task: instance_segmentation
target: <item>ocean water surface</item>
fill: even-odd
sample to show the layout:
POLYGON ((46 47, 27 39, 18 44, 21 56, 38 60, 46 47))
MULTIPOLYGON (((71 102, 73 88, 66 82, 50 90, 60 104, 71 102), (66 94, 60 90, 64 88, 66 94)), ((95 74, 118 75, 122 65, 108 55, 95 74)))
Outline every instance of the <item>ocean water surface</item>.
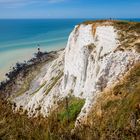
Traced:
POLYGON ((85 20, 83 19, 17 19, 0 19, 0 81, 4 79, 5 77, 5 73, 9 71, 15 64, 17 62, 22 62, 26 60, 30 59, 37 50, 38 44, 39 44, 42 51, 48 51, 60 49, 65 47, 70 33, 76 24, 80 23, 81 22, 85 20))
MULTIPOLYGON (((5 77, 5 73, 6 73, 14 66, 16 62, 22 62, 26 60, 30 59, 37 50, 38 44, 39 44, 42 51, 48 51, 60 49, 65 47, 70 33, 76 24, 78 24, 88 19, 0 19, 0 81, 4 79, 5 77)), ((127 20, 136 21, 140 21, 140 19, 124 19, 127 20)))

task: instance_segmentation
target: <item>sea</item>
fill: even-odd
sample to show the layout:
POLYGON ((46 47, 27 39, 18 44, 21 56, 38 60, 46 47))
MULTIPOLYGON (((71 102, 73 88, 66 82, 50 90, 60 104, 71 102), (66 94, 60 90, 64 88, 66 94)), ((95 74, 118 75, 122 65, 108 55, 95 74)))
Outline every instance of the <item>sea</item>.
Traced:
MULTIPOLYGON (((94 19, 0 19, 0 81, 4 80, 5 78, 5 74, 11 70, 14 65, 18 62, 23 62, 32 58, 34 54, 37 50, 38 46, 40 47, 41 51, 48 51, 57 50, 63 48, 65 48, 67 43, 68 37, 74 26, 86 20, 96 20, 94 19)), ((139 22, 140 20, 140 19, 124 19, 127 20, 135 21, 139 22)))

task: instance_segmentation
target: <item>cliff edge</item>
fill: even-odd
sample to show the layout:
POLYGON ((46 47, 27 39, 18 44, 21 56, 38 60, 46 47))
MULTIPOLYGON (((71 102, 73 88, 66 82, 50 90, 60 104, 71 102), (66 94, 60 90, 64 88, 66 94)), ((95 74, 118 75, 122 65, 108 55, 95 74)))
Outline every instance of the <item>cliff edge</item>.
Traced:
MULTIPOLYGON (((78 98, 81 104, 80 100, 84 100, 75 121, 75 129, 80 126, 89 125, 95 123, 90 119, 94 109, 98 106, 97 116, 102 116, 102 110, 99 104, 105 101, 111 97, 115 99, 119 98, 113 93, 120 93, 117 88, 117 92, 113 89, 121 83, 128 85, 127 81, 129 81, 126 77, 131 77, 130 73, 134 69, 139 66, 140 58, 140 23, 127 22, 123 21, 110 21, 106 20, 104 21, 88 21, 77 25, 71 33, 69 37, 67 45, 64 51, 63 50, 59 52, 59 56, 54 60, 48 63, 44 67, 43 72, 37 74, 30 84, 29 89, 20 94, 14 93, 9 96, 9 100, 14 104, 13 109, 14 111, 18 111, 22 109, 23 113, 26 111, 29 117, 36 117, 40 115, 44 117, 48 117, 62 105, 61 103, 66 100, 66 108, 70 97, 78 98), (111 90, 113 94, 112 97, 111 90), (127 79, 126 81, 123 79, 127 79)), ((77 105, 77 99, 75 105, 77 105)))

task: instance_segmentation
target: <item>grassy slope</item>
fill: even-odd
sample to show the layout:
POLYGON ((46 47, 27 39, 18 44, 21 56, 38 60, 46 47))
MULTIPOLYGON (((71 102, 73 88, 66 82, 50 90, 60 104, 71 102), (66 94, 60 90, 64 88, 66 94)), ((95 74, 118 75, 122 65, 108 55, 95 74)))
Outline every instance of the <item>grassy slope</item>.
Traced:
POLYGON ((140 63, 139 63, 132 69, 122 81, 110 90, 103 93, 101 97, 97 100, 97 103, 93 109, 89 117, 89 125, 83 127, 83 129, 79 129, 77 133, 79 138, 96 140, 96 139, 100 140, 134 140, 138 140, 140 136, 140 63))
POLYGON ((48 139, 57 140, 71 140, 72 138, 71 131, 74 127, 75 121, 77 117, 80 112, 82 107, 84 104, 84 100, 79 98, 71 97, 67 98, 67 101, 66 100, 65 98, 64 101, 60 103, 59 107, 54 113, 53 111, 51 117, 48 118, 49 126, 48 124, 49 135, 48 139), (67 106, 67 102, 68 100, 68 109, 67 106))
POLYGON ((71 97, 67 99, 68 101, 68 109, 66 109, 66 100, 60 102, 60 106, 59 107, 56 111, 51 114, 49 118, 43 118, 41 117, 29 119, 26 115, 27 114, 13 113, 12 110, 11 105, 8 103, 4 101, 0 100, 0 139, 5 140, 12 140, 10 139, 19 140, 58 140, 71 139, 70 131, 74 128, 74 124, 75 120, 81 109, 84 103, 84 100, 77 98, 71 97))
POLYGON ((44 127, 46 123, 46 121, 45 120, 37 119, 28 119, 26 115, 25 114, 21 115, 18 113, 13 114, 12 109, 10 104, 0 100, 0 139, 5 140, 34 140, 32 139, 39 140, 44 140, 44 139, 46 136, 46 131, 44 127))

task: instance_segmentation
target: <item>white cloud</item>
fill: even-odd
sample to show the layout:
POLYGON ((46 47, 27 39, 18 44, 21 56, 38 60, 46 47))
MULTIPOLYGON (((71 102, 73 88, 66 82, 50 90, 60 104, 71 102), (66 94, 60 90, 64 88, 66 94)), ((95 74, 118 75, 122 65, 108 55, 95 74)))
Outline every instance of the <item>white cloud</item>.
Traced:
POLYGON ((0 0, 0 8, 13 8, 24 7, 28 5, 32 5, 30 4, 35 5, 44 5, 53 4, 57 4, 69 1, 72 1, 70 0, 0 0))
POLYGON ((66 1, 67 0, 48 0, 49 3, 58 3, 66 1))
POLYGON ((40 3, 58 3, 63 2, 68 0, 0 0, 0 4, 9 4, 22 3, 28 3, 26 4, 31 3, 37 2, 40 3))
POLYGON ((48 4, 56 4, 61 3, 69 0, 0 0, 0 7, 6 8, 4 7, 9 8, 15 8, 25 6, 32 4, 35 4, 33 5, 37 4, 41 5, 48 4))
POLYGON ((0 7, 7 8, 14 8, 19 7, 30 4, 33 0, 0 0, 0 7))

